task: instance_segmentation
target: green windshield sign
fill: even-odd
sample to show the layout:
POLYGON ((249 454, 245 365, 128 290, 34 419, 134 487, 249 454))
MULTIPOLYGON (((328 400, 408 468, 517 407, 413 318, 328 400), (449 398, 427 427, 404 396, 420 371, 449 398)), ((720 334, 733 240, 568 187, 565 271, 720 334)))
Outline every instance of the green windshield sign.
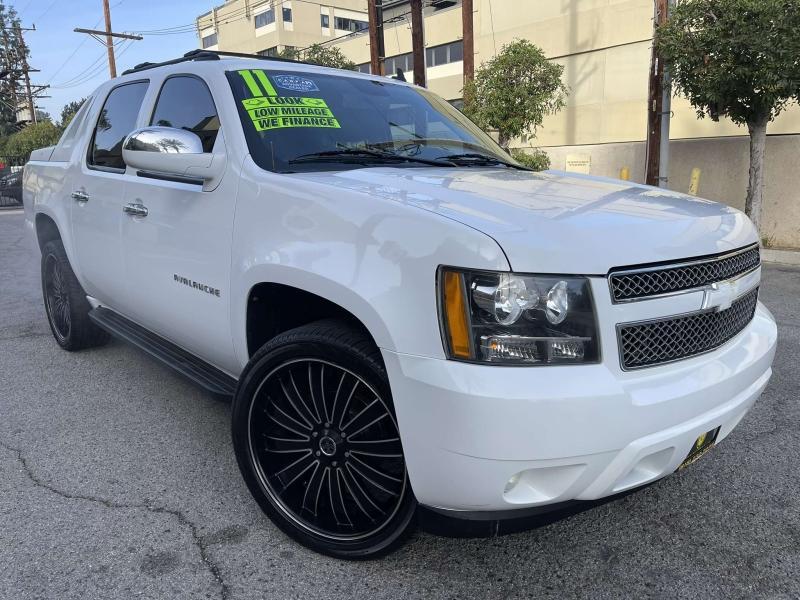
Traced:
POLYGON ((238 71, 253 97, 243 100, 242 103, 257 131, 286 128, 308 127, 317 128, 340 128, 341 126, 322 98, 279 96, 269 78, 263 70, 253 69, 238 71))

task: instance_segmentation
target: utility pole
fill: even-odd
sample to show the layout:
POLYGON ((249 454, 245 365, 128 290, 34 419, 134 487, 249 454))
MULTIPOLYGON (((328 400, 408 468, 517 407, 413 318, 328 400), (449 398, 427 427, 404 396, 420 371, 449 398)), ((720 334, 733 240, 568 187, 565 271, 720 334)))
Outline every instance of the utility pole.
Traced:
POLYGON ((371 72, 376 75, 385 75, 384 68, 385 50, 382 0, 368 0, 369 37, 371 62, 371 72))
POLYGON ((648 100, 647 146, 645 182, 649 185, 666 185, 667 173, 661 171, 661 156, 663 133, 664 105, 664 62, 657 52, 655 44, 655 31, 668 20, 669 0, 655 0, 653 48, 651 58, 648 100))
POLYGON ((142 36, 119 33, 112 32, 109 0, 103 0, 103 4, 105 24, 105 31, 77 28, 74 29, 75 32, 88 34, 102 44, 107 48, 109 69, 111 78, 117 77, 114 51, 113 38, 141 40, 142 36))
MULTIPOLYGON (((660 158, 659 173, 659 187, 667 188, 669 181, 670 139, 671 111, 672 85, 671 74, 669 69, 669 65, 665 64, 663 74, 662 110, 660 147, 659 154, 660 158)), ((668 20, 670 14, 676 3, 676 0, 668 0, 665 21, 668 20)))
POLYGON ((111 35, 112 30, 111 23, 111 17, 110 13, 109 0, 103 0, 104 17, 105 21, 106 42, 110 75, 112 79, 116 77, 116 67, 113 43, 113 39, 111 35))
POLYGON ((463 68, 464 84, 470 81, 474 78, 474 29, 473 0, 462 0, 462 20, 463 42, 463 68))
POLYGON ((412 36, 412 48, 414 71, 414 83, 419 86, 426 87, 426 60, 424 36, 424 23, 422 5, 422 0, 410 0, 411 10, 412 36))
POLYGON ((30 70, 27 60, 28 51, 19 24, 15 24, 15 33, 17 40, 19 51, 20 60, 22 64, 22 70, 25 86, 25 95, 29 111, 31 122, 37 124, 37 119, 29 74, 30 70))

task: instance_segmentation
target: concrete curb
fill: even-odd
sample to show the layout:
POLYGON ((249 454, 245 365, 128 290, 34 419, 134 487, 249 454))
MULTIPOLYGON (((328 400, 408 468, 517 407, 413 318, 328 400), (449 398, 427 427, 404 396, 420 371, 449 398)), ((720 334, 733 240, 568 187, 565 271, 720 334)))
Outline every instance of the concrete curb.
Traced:
POLYGON ((766 262, 796 266, 800 266, 800 251, 792 250, 782 250, 762 248, 761 252, 762 260, 766 262))

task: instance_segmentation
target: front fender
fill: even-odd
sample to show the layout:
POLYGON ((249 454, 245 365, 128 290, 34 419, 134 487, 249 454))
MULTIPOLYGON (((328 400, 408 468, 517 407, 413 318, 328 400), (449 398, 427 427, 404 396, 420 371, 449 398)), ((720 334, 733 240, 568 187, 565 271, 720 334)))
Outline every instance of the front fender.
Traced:
POLYGON ((320 183, 263 171, 248 159, 245 163, 237 201, 231 286, 235 299, 231 314, 237 358, 245 365, 248 359, 246 325, 248 294, 254 285, 265 282, 289 285, 328 299, 353 314, 369 330, 379 347, 396 352, 442 358, 444 354, 439 329, 436 293, 436 273, 440 265, 493 270, 506 270, 510 267, 498 244, 486 235, 455 221, 378 192, 343 190, 320 183))

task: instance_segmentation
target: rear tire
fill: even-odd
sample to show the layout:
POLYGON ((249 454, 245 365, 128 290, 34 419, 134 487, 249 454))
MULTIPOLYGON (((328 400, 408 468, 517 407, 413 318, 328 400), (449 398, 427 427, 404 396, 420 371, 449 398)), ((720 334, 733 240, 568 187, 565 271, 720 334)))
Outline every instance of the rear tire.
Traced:
POLYGON ((403 542, 416 526, 416 502, 409 483, 387 376, 378 350, 367 336, 339 321, 327 320, 300 327, 274 337, 254 355, 241 376, 234 400, 232 431, 238 465, 251 492, 271 520, 288 535, 312 550, 331 556, 350 559, 371 558, 386 554, 403 542))
POLYGON ((44 303, 50 328, 58 344, 67 351, 75 351, 103 345, 108 341, 109 335, 93 323, 88 316, 91 307, 72 269, 61 241, 54 240, 46 243, 42 249, 41 266, 41 274, 44 303))

